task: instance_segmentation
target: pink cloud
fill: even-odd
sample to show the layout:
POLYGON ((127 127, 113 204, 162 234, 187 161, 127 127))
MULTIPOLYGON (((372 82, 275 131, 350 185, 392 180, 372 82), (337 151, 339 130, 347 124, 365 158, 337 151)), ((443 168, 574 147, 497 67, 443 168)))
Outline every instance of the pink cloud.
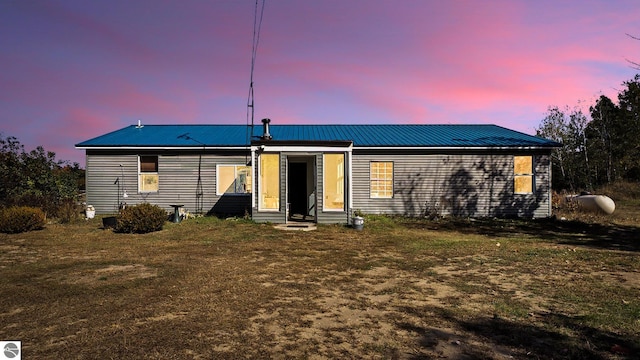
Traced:
MULTIPOLYGON (((533 129, 549 105, 570 106, 581 100, 591 101, 601 92, 615 99, 616 87, 636 73, 628 67, 625 58, 640 60, 640 43, 624 35, 636 31, 640 10, 633 1, 618 0, 615 7, 600 1, 494 1, 481 3, 468 1, 339 1, 305 2, 284 0, 267 4, 255 71, 256 119, 271 117, 275 123, 424 122, 453 123, 494 122, 518 129, 533 129)), ((3 124, 3 128, 32 136, 27 126, 43 129, 38 141, 47 141, 49 133, 71 129, 81 137, 92 137, 133 123, 139 118, 148 123, 245 123, 248 92, 254 3, 244 2, 134 2, 114 0, 108 3, 82 2, 53 2, 40 6, 27 2, 12 2, 0 16, 0 30, 13 36, 0 39, 4 51, 0 56, 4 66, 0 81, 9 91, 2 94, 0 113, 6 119, 18 119, 18 123, 3 124)), ((60 141, 79 142, 87 138, 60 141)))
MULTIPOLYGON (((303 85, 314 91, 336 89, 379 109, 386 109, 402 118, 416 119, 430 117, 429 107, 457 108, 462 106, 470 111, 495 111, 507 106, 515 105, 529 109, 537 107, 543 111, 547 105, 559 100, 571 103, 599 91, 597 82, 585 74, 586 62, 611 62, 611 57, 591 46, 575 45, 567 39, 559 41, 558 47, 548 46, 549 40, 558 41, 551 30, 527 40, 527 34, 536 34, 536 30, 517 23, 528 9, 520 6, 507 6, 496 12, 486 10, 480 13, 463 12, 458 15, 460 27, 455 22, 439 24, 437 37, 423 39, 417 36, 410 43, 421 49, 415 57, 425 59, 421 62, 413 60, 380 58, 354 66, 346 60, 337 57, 325 59, 323 63, 302 60, 286 62, 272 68, 277 73, 285 73, 289 79, 295 79, 291 86, 303 85), (387 71, 380 71, 385 60, 389 65, 387 71), (545 43, 546 49, 540 46, 540 42, 545 43)), ((448 9, 453 12, 461 9, 448 9)))

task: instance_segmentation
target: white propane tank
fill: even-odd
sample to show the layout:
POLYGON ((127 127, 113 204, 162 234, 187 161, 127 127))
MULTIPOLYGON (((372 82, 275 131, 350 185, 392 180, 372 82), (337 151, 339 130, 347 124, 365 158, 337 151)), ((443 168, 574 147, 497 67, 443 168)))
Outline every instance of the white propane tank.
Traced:
POLYGON ((592 195, 581 195, 569 196, 566 200, 577 202, 582 210, 586 211, 599 212, 604 213, 610 215, 615 211, 615 204, 613 200, 607 196, 601 195, 592 195))

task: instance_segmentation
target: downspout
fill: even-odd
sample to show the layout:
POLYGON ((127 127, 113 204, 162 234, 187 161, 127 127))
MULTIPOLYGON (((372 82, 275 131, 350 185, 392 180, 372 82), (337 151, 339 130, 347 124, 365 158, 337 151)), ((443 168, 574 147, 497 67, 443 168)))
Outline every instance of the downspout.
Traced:
POLYGON ((552 169, 553 161, 552 153, 553 149, 549 152, 548 159, 549 159, 547 171, 548 175, 547 194, 548 200, 548 204, 547 217, 551 217, 553 214, 553 200, 552 189, 553 173, 552 169))
POLYGON ((259 196, 256 192, 256 188, 258 179, 259 179, 258 174, 258 165, 257 167, 258 162, 256 156, 256 147, 251 145, 251 157, 252 171, 253 177, 251 187, 251 207, 253 213, 253 209, 256 209, 256 196, 259 196))
POLYGON ((352 223, 351 222, 353 211, 353 204, 352 185, 353 181, 352 176, 353 176, 352 167, 352 150, 353 144, 348 148, 347 155, 348 176, 347 191, 348 189, 347 221, 348 223, 352 223))

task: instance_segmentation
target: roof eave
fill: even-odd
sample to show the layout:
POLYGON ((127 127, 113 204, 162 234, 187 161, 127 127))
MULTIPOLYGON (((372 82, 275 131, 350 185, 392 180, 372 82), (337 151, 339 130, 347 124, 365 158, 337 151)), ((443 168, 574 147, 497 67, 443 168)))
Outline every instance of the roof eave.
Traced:
POLYGON ((367 150, 541 150, 545 149, 549 150, 558 146, 360 146, 354 145, 354 149, 367 150))
MULTIPOLYGON (((363 150, 535 150, 552 149, 560 146, 359 146, 354 144, 352 148, 363 150)), ((211 146, 207 145, 203 146, 135 146, 104 146, 76 145, 75 148, 82 150, 148 150, 203 150, 249 150, 248 146, 211 146)), ((271 142, 267 141, 261 142, 253 142, 252 145, 280 145, 282 146, 301 145, 301 143, 296 141, 291 142, 285 141, 271 142)), ((317 141, 312 143, 317 145, 336 146, 349 146, 351 142, 335 142, 317 141)), ((309 145, 309 142, 304 143, 309 145)))
POLYGON ((82 150, 246 150, 249 148, 246 146, 211 146, 207 145, 203 146, 165 146, 167 145, 159 146, 103 146, 105 145, 97 146, 88 146, 76 145, 75 148, 82 150))

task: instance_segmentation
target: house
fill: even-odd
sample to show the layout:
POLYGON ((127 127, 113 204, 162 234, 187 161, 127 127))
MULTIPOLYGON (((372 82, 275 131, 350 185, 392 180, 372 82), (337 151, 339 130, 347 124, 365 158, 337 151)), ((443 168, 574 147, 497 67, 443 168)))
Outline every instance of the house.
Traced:
POLYGON ((558 143, 494 125, 273 125, 264 118, 262 126, 219 125, 133 125, 77 144, 76 148, 86 150, 87 203, 93 205, 98 214, 115 213, 121 203, 134 204, 146 201, 171 210, 173 205, 182 205, 191 213, 248 214, 257 222, 283 223, 299 219, 321 223, 349 223, 355 209, 364 213, 421 216, 432 214, 471 217, 547 217, 551 215, 551 151, 558 143))

